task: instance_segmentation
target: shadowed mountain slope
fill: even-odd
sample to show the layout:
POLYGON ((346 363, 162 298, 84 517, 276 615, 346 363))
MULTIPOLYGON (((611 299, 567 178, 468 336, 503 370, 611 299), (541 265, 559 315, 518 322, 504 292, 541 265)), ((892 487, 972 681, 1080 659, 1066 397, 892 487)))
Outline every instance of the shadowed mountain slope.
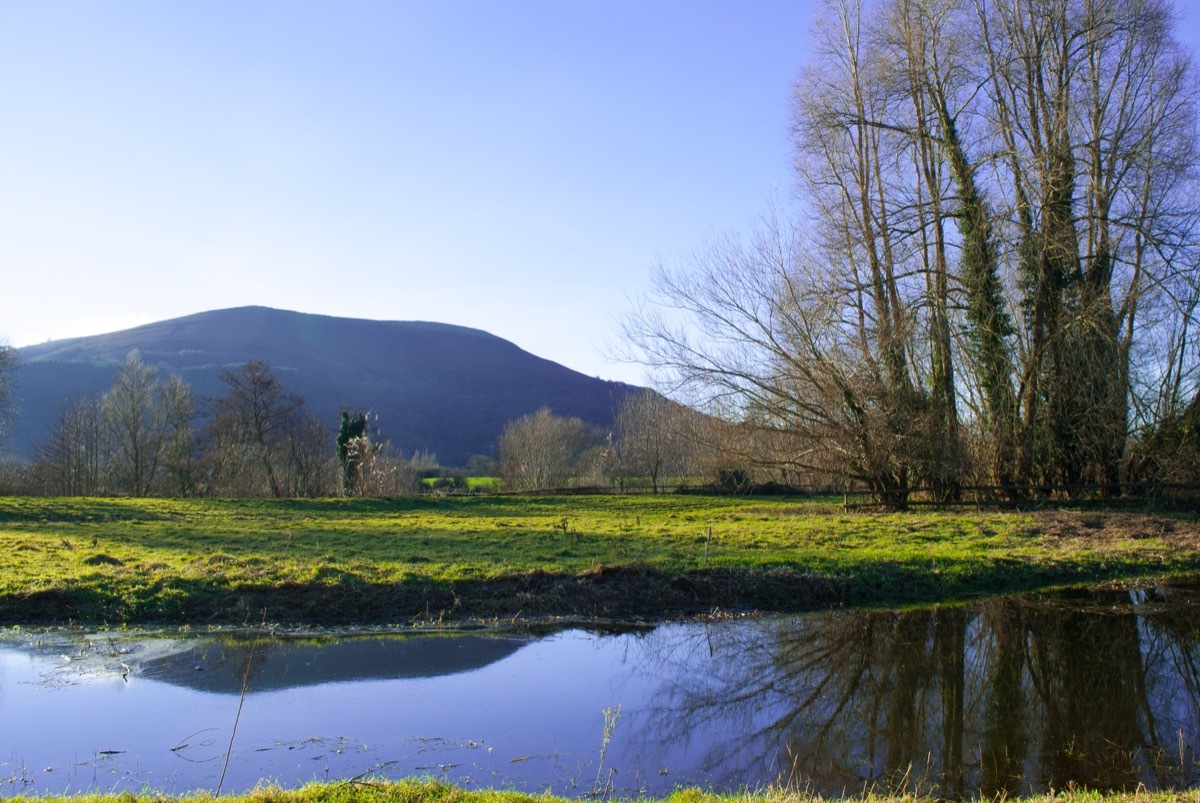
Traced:
POLYGON ((576 416, 602 429, 610 427, 619 402, 636 387, 587 376, 524 351, 514 344, 480 330, 438 323, 361 320, 291 312, 262 307, 245 307, 201 313, 107 334, 53 341, 20 349, 17 420, 10 431, 9 448, 30 457, 58 416, 63 401, 75 395, 104 392, 127 355, 136 348, 144 362, 181 375, 201 398, 219 395, 225 388, 217 378, 221 371, 255 359, 268 360, 286 391, 304 396, 310 409, 335 427, 341 409, 376 413, 380 430, 399 449, 433 451, 444 465, 463 464, 472 454, 491 454, 506 422, 546 405, 558 416, 576 416))

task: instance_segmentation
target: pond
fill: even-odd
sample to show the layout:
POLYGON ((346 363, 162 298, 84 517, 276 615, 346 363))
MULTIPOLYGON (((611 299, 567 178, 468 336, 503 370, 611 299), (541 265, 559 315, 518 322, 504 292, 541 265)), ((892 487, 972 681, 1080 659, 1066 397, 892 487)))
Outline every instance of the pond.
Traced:
POLYGON ((616 635, 567 630, 546 636, 428 635, 265 639, 213 636, 136 637, 118 634, 9 633, 0 640, 0 795, 123 790, 247 790, 265 781, 291 787, 310 781, 433 776, 464 786, 546 791, 570 796, 662 794, 688 784, 723 792, 778 783, 830 795, 906 789, 952 797, 1028 793, 1075 784, 1104 789, 1191 787, 1200 783, 1200 582, 1176 582, 1132 589, 1096 589, 998 598, 977 605, 676 624, 616 635))

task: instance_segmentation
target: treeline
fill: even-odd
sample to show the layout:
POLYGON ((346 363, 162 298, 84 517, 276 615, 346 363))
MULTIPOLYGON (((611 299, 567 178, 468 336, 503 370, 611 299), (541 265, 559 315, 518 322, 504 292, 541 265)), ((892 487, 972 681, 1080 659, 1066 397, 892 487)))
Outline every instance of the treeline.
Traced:
POLYGON ((771 460, 779 446, 773 433, 698 412, 649 390, 628 395, 619 406, 611 431, 590 427, 578 418, 558 417, 548 407, 508 423, 498 442, 496 468, 506 491, 530 491, 578 488, 659 493, 680 490, 704 490, 722 493, 743 493, 758 490, 827 490, 827 478, 797 470, 782 460, 771 460))
POLYGON ((573 488, 662 491, 684 486, 744 492, 753 477, 767 477, 760 471, 752 474, 729 444, 746 440, 744 429, 699 413, 651 391, 629 395, 621 404, 611 429, 596 428, 577 418, 558 418, 547 407, 510 422, 497 442, 498 459, 478 454, 463 468, 443 467, 429 451, 398 454, 363 413, 343 412, 336 431, 308 408, 304 398, 287 391, 266 362, 255 360, 217 375, 225 390, 213 398, 199 398, 185 380, 143 362, 135 351, 123 363, 111 387, 102 394, 67 399, 30 464, 6 463, 0 470, 0 492, 63 496, 290 497, 365 496, 390 497, 429 492, 460 492, 473 488, 467 477, 499 475, 500 483, 482 487, 510 491, 540 491, 573 488))
POLYGON ((253 361, 219 375, 225 391, 212 399, 200 399, 178 375, 161 376, 158 368, 143 363, 135 352, 126 359, 110 389, 101 395, 76 397, 66 401, 31 466, 8 466, 4 483, 10 492, 75 496, 91 495, 265 497, 310 497, 342 494, 389 496, 416 492, 429 456, 419 454, 407 460, 393 453, 361 413, 344 413, 337 435, 309 408, 302 397, 287 392, 266 362, 253 361))
POLYGON ((955 499, 963 485, 1058 486, 1200 481, 1200 405, 1196 327, 1200 299, 1196 76, 1189 54, 1172 38, 1173 8, 1162 0, 833 0, 825 3, 815 33, 816 54, 796 85, 792 128, 799 193, 797 214, 769 218, 751 238, 721 241, 686 264, 659 270, 655 296, 625 327, 641 358, 712 413, 773 435, 779 447, 754 459, 867 486, 890 505, 903 506, 913 487, 931 488, 943 499, 955 499))

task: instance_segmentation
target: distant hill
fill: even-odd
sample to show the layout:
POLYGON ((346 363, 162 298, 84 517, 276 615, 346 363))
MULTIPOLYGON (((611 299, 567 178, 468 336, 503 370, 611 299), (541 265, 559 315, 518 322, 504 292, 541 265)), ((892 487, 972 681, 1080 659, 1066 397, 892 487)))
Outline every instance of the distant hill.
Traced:
POLYGON ((409 452, 420 449, 435 453, 443 465, 463 465, 473 454, 493 454, 496 441, 508 421, 546 406, 560 416, 576 416, 597 427, 610 428, 619 402, 637 387, 590 377, 524 351, 512 343, 478 329, 428 322, 375 321, 299 313, 262 307, 243 307, 202 313, 102 335, 53 341, 19 349, 17 412, 7 444, 8 450, 29 458, 54 424, 63 402, 73 396, 106 391, 127 355, 136 348, 144 362, 181 375, 201 397, 212 397, 224 391, 217 374, 253 359, 268 360, 286 391, 304 396, 309 409, 335 426, 342 409, 377 413, 380 430, 397 448, 409 452))

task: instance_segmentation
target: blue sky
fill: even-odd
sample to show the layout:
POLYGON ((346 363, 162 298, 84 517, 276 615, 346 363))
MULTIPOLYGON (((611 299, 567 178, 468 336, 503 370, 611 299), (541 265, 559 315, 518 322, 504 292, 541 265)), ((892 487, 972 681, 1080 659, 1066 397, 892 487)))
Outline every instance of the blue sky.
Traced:
MULTIPOLYGON (((678 259, 716 233, 741 230, 792 189, 787 132, 790 85, 807 56, 812 0, 432 0, 79 2, 0 0, 0 262, 4 267, 0 338, 14 345, 106 331, 210 309, 253 304, 349 317, 439 321, 479 327, 587 374, 640 382, 641 368, 613 363, 606 353, 630 298, 645 292, 654 261, 678 259)), ((1184 2, 1181 38, 1196 47, 1200 3, 1184 2)))

